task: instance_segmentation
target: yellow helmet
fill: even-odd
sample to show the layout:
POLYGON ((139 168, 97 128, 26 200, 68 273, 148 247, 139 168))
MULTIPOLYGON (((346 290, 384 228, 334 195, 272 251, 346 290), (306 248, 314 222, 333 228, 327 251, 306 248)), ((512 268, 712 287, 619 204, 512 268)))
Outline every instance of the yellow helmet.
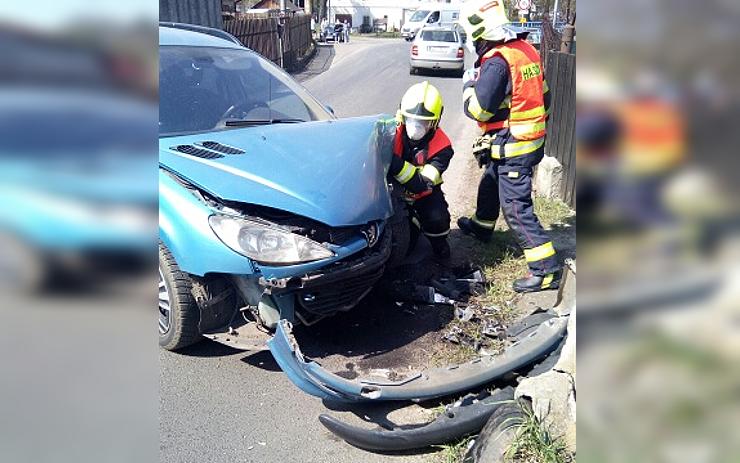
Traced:
POLYGON ((480 39, 491 40, 495 41, 504 39, 506 36, 504 26, 508 25, 510 21, 507 16, 503 2, 503 0, 467 0, 462 6, 460 13, 460 23, 464 29, 471 43, 480 39))
POLYGON ((405 122, 405 118, 410 118, 427 121, 432 121, 432 127, 436 127, 441 117, 443 109, 443 103, 441 95, 437 88, 427 81, 411 85, 402 98, 399 111, 400 122, 405 122))

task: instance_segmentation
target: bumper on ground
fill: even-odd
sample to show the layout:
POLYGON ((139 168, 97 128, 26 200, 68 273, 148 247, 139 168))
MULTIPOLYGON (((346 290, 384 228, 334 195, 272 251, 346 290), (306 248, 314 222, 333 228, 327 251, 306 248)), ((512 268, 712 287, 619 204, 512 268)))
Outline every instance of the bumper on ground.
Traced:
POLYGON ((569 316, 575 309, 575 275, 566 275, 558 296, 558 304, 548 316, 537 319, 544 314, 534 314, 529 321, 518 328, 520 332, 514 337, 515 341, 499 355, 478 357, 466 363, 417 372, 397 381, 358 378, 350 380, 328 371, 316 362, 304 357, 292 333, 292 325, 286 319, 279 322, 274 337, 268 341, 268 346, 277 362, 294 384, 306 393, 331 401, 349 402, 394 400, 407 401, 421 401, 461 393, 487 384, 511 372, 519 370, 538 361, 556 349, 566 335, 569 316))

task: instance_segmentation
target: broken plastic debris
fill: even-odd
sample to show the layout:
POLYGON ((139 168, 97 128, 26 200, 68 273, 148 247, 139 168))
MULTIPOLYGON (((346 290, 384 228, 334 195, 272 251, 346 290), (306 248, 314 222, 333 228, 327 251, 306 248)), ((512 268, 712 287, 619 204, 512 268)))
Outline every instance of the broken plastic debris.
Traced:
POLYGON ((491 338, 504 339, 506 336, 506 331, 504 327, 498 323, 493 321, 487 320, 483 325, 480 333, 491 338))
POLYGON ((435 292, 433 298, 433 302, 436 304, 454 304, 455 302, 454 300, 444 296, 444 295, 435 292))
POLYGON ((455 307, 455 317, 459 320, 465 322, 471 321, 475 316, 475 310, 471 307, 459 308, 461 307, 455 307))

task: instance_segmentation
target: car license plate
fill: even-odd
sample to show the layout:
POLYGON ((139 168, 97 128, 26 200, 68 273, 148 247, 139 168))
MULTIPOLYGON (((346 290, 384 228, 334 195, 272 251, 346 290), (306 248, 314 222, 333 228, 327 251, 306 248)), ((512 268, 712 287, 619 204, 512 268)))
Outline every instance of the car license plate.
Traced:
POLYGON ((428 49, 431 53, 440 54, 446 53, 448 51, 448 47, 441 47, 435 46, 432 46, 428 47, 428 49))

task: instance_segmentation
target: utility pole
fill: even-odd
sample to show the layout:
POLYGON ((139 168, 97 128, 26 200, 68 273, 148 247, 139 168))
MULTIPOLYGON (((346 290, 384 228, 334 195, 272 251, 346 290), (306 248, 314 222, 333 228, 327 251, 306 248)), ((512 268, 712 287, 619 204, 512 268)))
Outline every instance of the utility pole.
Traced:
POLYGON ((284 42, 283 38, 284 36, 285 14, 286 5, 285 0, 280 0, 279 7, 280 7, 278 23, 278 46, 280 66, 282 68, 284 68, 284 42))

